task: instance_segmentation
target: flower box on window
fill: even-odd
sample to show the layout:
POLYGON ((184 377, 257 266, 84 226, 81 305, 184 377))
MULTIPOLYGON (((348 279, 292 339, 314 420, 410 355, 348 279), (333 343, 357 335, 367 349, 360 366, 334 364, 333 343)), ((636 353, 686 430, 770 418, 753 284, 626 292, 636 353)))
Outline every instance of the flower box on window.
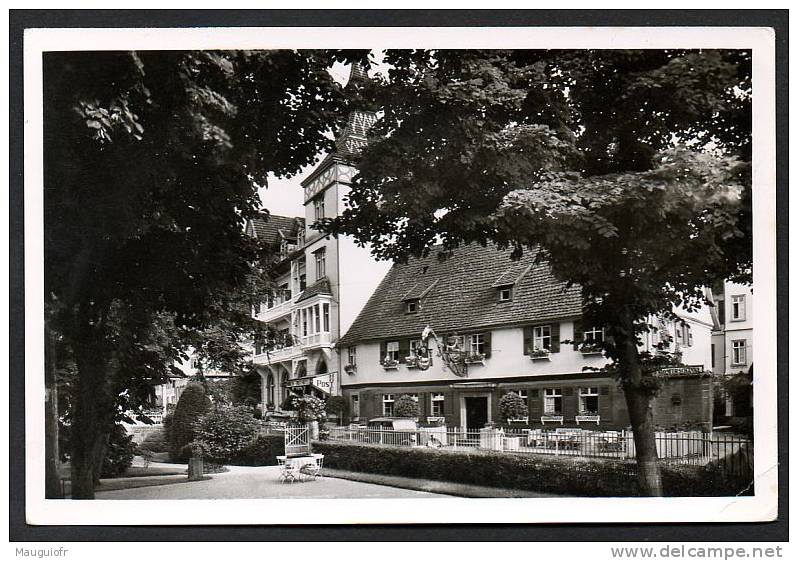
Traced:
POLYGON ((481 353, 471 353, 466 356, 465 361, 468 364, 480 364, 485 365, 485 355, 481 353))
POLYGON ((586 344, 581 346, 580 351, 583 355, 602 355, 602 349, 596 345, 586 344))
POLYGON ((536 349, 530 347, 529 352, 530 359, 534 361, 537 360, 551 360, 551 350, 544 348, 540 348, 536 349))
POLYGON ((418 359, 415 355, 412 355, 405 357, 405 363, 408 369, 417 368, 418 366, 418 359))
POLYGON ((540 419, 541 423, 545 425, 547 422, 552 423, 558 423, 562 425, 564 421, 564 416, 560 413, 544 413, 540 419))
POLYGON ((345 372, 350 375, 354 374, 356 371, 356 365, 352 364, 346 364, 344 368, 345 372))
POLYGON ((593 411, 582 411, 577 415, 575 416, 575 420, 578 426, 582 422, 592 423, 596 423, 597 426, 600 422, 600 417, 597 412, 593 411))
POLYGON ((385 370, 394 370, 398 369, 399 364, 399 360, 388 359, 386 359, 382 361, 382 365, 385 370))

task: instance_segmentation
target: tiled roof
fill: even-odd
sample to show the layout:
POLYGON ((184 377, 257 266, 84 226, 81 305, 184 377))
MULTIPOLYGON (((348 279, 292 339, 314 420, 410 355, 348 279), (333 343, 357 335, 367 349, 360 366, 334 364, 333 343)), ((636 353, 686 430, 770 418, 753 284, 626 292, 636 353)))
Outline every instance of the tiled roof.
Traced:
POLYGON ((319 294, 331 295, 332 294, 329 280, 325 277, 324 277, 303 291, 297 300, 297 303, 301 302, 319 294))
POLYGON ((419 334, 428 325, 439 334, 454 331, 462 333, 473 329, 530 323, 540 321, 581 316, 581 293, 579 287, 566 288, 565 284, 555 280, 546 263, 534 264, 534 253, 526 252, 518 263, 510 259, 511 249, 501 250, 491 246, 468 245, 455 249, 450 257, 442 262, 438 258, 441 248, 435 248, 427 258, 412 259, 406 264, 395 264, 382 281, 348 331, 339 341, 339 345, 347 345, 362 341, 419 334), (505 302, 499 302, 496 281, 504 276, 516 280, 512 300, 505 302), (406 314, 403 300, 410 294, 418 293, 435 284, 421 299, 418 313, 406 314))
POLYGON ((281 232, 289 237, 296 237, 298 226, 304 226, 304 219, 297 217, 288 217, 269 214, 265 215, 251 220, 256 236, 261 241, 270 245, 280 242, 281 239, 280 234, 281 232))

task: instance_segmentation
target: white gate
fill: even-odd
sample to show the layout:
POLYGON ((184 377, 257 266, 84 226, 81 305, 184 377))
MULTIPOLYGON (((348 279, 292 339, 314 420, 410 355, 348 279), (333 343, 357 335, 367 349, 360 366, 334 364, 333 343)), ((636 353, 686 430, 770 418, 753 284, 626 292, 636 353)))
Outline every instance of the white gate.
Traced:
POLYGON ((284 438, 285 450, 286 456, 301 454, 310 454, 310 431, 307 426, 295 425, 290 425, 285 428, 284 438))

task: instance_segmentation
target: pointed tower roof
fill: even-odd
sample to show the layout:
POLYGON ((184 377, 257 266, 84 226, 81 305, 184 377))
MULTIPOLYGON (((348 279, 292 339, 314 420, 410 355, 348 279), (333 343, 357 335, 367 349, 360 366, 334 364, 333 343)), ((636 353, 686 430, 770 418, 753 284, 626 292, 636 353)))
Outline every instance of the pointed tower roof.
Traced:
MULTIPOLYGON (((349 161, 358 154, 367 141, 367 132, 377 119, 376 112, 360 109, 353 109, 349 114, 345 125, 336 138, 334 151, 326 156, 322 161, 301 183, 304 186, 311 182, 322 173, 335 161, 344 162, 349 161)), ((357 62, 351 66, 349 79, 344 89, 349 92, 354 92, 358 86, 364 84, 370 79, 364 66, 357 62)))

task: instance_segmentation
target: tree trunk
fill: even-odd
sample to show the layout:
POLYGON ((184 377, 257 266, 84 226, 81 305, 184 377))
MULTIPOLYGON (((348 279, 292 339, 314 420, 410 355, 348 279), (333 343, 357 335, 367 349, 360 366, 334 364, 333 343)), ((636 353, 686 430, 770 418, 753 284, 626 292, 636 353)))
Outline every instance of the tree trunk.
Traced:
POLYGON ((99 471, 105 452, 111 427, 114 421, 113 397, 109 395, 105 351, 95 337, 90 336, 81 338, 75 349, 75 356, 78 373, 77 387, 71 436, 72 461, 72 499, 93 499, 95 483, 99 478, 99 471))
POLYGON ((56 499, 63 498, 63 493, 59 471, 60 461, 60 453, 58 443, 58 395, 57 391, 55 347, 52 334, 45 320, 45 449, 45 497, 49 499, 56 499))
POLYGON ((633 433, 638 471, 638 485, 642 496, 663 496, 662 481, 658 461, 651 404, 653 395, 644 380, 637 348, 637 342, 632 321, 624 319, 619 335, 615 338, 618 349, 618 366, 621 375, 627 408, 633 433))
POLYGON ((648 393, 639 388, 627 385, 625 391, 625 397, 633 433, 634 439, 638 472, 638 483, 642 496, 663 496, 661 476, 658 461, 652 414, 650 406, 651 399, 648 393))

